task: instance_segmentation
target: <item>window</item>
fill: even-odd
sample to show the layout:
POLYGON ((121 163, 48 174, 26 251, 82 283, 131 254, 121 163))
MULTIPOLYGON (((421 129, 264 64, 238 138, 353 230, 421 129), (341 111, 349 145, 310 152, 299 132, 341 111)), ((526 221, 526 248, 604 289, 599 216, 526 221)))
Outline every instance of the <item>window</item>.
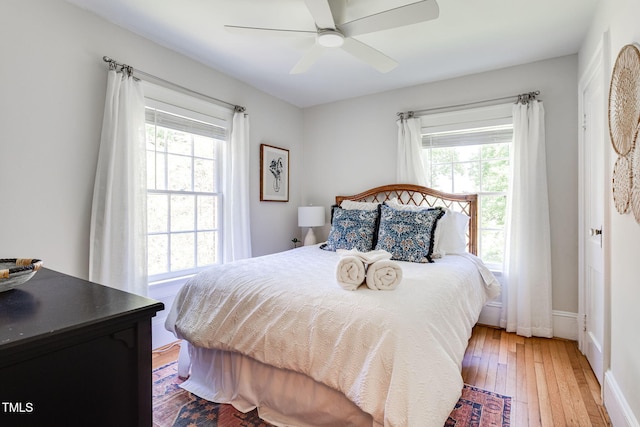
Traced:
POLYGON ((432 126, 424 126, 425 120, 423 120, 423 160, 429 186, 438 190, 451 193, 478 193, 478 225, 479 231, 478 252, 483 261, 493 269, 501 270, 504 256, 506 207, 509 182, 509 161, 513 130, 510 108, 508 112, 508 117, 504 117, 506 108, 492 118, 483 118, 481 114, 472 121, 459 119, 449 114, 442 117, 430 117, 432 126))
POLYGON ((220 262, 222 205, 221 178, 221 146, 226 140, 226 128, 222 120, 147 98, 146 119, 147 182, 147 213, 148 273, 151 282, 192 274, 203 268, 220 262))

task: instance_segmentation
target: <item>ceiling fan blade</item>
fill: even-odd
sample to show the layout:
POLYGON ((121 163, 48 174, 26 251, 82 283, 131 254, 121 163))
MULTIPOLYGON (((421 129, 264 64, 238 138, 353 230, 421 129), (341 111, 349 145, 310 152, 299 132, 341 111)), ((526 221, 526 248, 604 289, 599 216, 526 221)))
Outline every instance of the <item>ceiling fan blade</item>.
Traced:
POLYGON ((232 33, 243 34, 258 34, 263 35, 267 33, 272 35, 279 36, 289 36, 293 37, 306 36, 316 36, 318 32, 314 31, 303 30, 281 29, 268 28, 256 27, 252 27, 229 25, 225 25, 225 30, 232 33))
POLYGON ((340 25, 339 30, 343 33, 345 37, 350 37, 389 29, 413 24, 435 19, 439 16, 439 7, 436 0, 424 0, 399 7, 351 21, 340 25))
POLYGON ((289 74, 299 74, 304 72, 308 70, 317 60, 321 56, 325 49, 325 48, 315 43, 303 56, 295 65, 291 70, 289 74))
POLYGON ((310 12, 314 20, 317 27, 321 29, 327 29, 329 28, 334 29, 336 28, 333 16, 328 0, 305 0, 306 5, 310 12))
POLYGON ((364 62, 370 65, 374 68, 383 73, 389 72, 399 64, 396 61, 368 45, 351 38, 345 38, 342 48, 350 54, 364 62))
POLYGON ((331 10, 334 22, 337 26, 346 21, 347 5, 347 1, 343 0, 328 0, 329 6, 331 10))

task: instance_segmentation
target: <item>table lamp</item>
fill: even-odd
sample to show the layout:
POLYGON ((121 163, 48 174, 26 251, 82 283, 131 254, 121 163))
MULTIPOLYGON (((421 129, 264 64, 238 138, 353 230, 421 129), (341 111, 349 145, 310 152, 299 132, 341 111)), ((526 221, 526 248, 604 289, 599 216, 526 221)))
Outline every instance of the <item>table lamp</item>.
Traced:
POLYGON ((325 224, 325 209, 321 206, 306 206, 298 208, 298 223, 299 227, 310 227, 304 239, 304 246, 312 245, 317 243, 316 237, 313 230, 313 227, 321 226, 325 224))

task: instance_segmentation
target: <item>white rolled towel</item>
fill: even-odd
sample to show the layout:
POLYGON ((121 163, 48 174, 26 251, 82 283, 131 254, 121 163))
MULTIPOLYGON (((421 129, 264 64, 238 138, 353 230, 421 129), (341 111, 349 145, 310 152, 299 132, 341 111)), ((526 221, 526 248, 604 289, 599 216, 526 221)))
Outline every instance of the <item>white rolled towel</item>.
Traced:
POLYGON ((336 251, 341 257, 348 256, 355 256, 359 258, 364 264, 371 264, 381 260, 391 259, 392 254, 382 249, 369 251, 367 252, 362 252, 357 249, 346 250, 344 249, 339 249, 336 251))
POLYGON ((356 290, 365 280, 365 274, 366 272, 364 264, 361 259, 355 256, 342 256, 338 262, 336 270, 336 278, 341 287, 347 290, 356 290))
POLYGON ((390 260, 381 260, 367 266, 366 279, 367 288, 368 287, 373 290, 393 290, 401 282, 403 274, 401 267, 397 262, 390 260))

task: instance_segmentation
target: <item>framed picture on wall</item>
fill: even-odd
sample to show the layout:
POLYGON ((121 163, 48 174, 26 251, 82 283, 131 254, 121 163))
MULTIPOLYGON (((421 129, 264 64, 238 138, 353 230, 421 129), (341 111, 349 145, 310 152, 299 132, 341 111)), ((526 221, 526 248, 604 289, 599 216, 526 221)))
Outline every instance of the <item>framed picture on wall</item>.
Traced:
POLYGON ((276 147, 265 144, 260 144, 260 201, 271 201, 288 202, 289 198, 289 150, 276 147))

